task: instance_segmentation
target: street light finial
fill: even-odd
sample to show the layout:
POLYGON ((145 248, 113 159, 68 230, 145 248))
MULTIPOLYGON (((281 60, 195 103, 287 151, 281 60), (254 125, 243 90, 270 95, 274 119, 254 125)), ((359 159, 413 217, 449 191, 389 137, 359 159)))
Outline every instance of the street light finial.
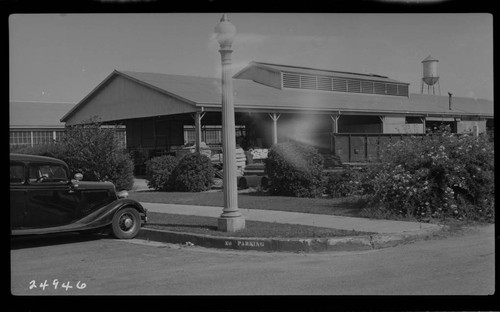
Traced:
POLYGON ((221 47, 225 47, 226 48, 231 47, 233 41, 235 36, 236 30, 234 26, 229 20, 227 16, 227 14, 223 14, 223 15, 220 21, 216 26, 214 30, 215 34, 216 34, 216 38, 219 43, 221 47))

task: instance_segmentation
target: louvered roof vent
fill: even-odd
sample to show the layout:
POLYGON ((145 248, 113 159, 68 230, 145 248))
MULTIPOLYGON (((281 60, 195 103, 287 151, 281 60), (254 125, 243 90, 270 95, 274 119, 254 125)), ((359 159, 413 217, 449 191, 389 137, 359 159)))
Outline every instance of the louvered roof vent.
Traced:
POLYGON ((384 95, 403 96, 408 97, 409 92, 408 84, 383 82, 368 80, 342 78, 344 77, 306 75, 289 72, 282 72, 282 88, 303 89, 329 91, 355 93, 374 94, 384 95))

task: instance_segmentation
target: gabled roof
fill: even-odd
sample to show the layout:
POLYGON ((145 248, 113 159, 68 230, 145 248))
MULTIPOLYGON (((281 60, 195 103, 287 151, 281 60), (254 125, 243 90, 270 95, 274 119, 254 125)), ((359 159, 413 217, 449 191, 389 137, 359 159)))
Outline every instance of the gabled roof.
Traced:
POLYGON ((349 72, 330 70, 312 68, 268 63, 252 61, 248 65, 232 77, 238 78, 243 72, 254 66, 268 69, 273 71, 280 72, 294 73, 306 75, 327 76, 332 76, 342 78, 361 80, 366 80, 384 82, 403 84, 409 85, 407 83, 388 78, 387 76, 378 75, 374 74, 366 74, 349 72))
MULTIPOLYGON (((486 100, 456 97, 452 97, 452 110, 449 110, 448 97, 431 95, 411 94, 410 98, 374 95, 287 89, 282 90, 266 86, 249 80, 233 79, 234 102, 235 108, 302 110, 321 110, 357 112, 361 111, 380 112, 392 112, 431 114, 470 114, 493 115, 493 102, 486 100)), ((126 75, 150 85, 176 95, 200 106, 211 107, 221 107, 221 88, 220 79, 214 78, 173 75, 124 71, 126 75)))
POLYGON ((75 103, 40 102, 15 101, 11 101, 9 105, 9 123, 11 128, 63 128, 65 125, 59 120, 63 116, 75 106, 75 103))
MULTIPOLYGON (((348 114, 393 114, 441 116, 461 116, 468 115, 488 117, 493 117, 493 102, 487 100, 453 97, 452 111, 448 109, 448 96, 442 96, 411 94, 409 98, 380 95, 308 90, 294 89, 278 89, 244 79, 233 79, 233 90, 235 111, 266 111, 273 112, 312 111, 348 114)), ((195 107, 218 110, 221 108, 221 81, 217 78, 188 76, 126 71, 115 71, 109 76, 72 110, 62 118, 64 122, 68 121, 72 114, 78 113, 78 106, 85 105, 86 101, 91 99, 92 95, 106 86, 105 82, 116 75, 123 77, 151 89, 176 98, 195 107)), ((130 119, 136 117, 130 115, 130 119)))

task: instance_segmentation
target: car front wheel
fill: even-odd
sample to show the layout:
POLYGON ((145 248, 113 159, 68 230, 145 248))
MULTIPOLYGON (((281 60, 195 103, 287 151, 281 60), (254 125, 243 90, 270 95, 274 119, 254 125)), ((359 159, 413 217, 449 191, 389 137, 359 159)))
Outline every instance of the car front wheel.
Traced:
POLYGON ((121 239, 130 239, 135 237, 140 230, 141 224, 140 216, 137 210, 133 208, 125 208, 120 210, 114 215, 112 223, 112 232, 115 237, 121 239))

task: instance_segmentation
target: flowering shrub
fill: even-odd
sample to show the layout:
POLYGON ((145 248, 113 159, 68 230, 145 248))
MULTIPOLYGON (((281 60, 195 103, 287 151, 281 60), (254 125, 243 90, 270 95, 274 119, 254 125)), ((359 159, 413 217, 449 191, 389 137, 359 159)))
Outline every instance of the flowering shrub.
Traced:
POLYGON ((310 146, 294 142, 285 142, 273 145, 269 151, 268 156, 265 162, 265 170, 268 175, 270 184, 270 192, 274 195, 279 195, 301 197, 314 197, 321 196, 324 191, 322 169, 323 171, 323 157, 318 153, 316 149, 310 146))
POLYGON ((146 161, 146 178, 148 187, 152 188, 158 191, 166 191, 168 186, 168 182, 173 171, 178 162, 177 158, 170 156, 158 156, 146 161))
POLYGON ((366 192, 363 187, 364 174, 361 171, 348 168, 339 173, 331 173, 327 174, 326 179, 326 194, 334 198, 341 197, 353 196, 358 195, 362 195, 366 192))
POLYGON ((209 190, 214 182, 215 171, 212 165, 210 158, 205 155, 197 153, 192 153, 184 156, 175 167, 171 175, 168 188, 174 191, 191 192, 197 192, 209 190))
POLYGON ((373 178, 370 184, 372 187, 370 204, 384 209, 390 214, 421 219, 442 219, 451 217, 460 220, 482 221, 493 222, 494 218, 494 146, 485 135, 477 137, 466 135, 457 136, 444 129, 437 136, 417 137, 410 137, 389 145, 384 150, 381 156, 383 163, 368 170, 373 178))

